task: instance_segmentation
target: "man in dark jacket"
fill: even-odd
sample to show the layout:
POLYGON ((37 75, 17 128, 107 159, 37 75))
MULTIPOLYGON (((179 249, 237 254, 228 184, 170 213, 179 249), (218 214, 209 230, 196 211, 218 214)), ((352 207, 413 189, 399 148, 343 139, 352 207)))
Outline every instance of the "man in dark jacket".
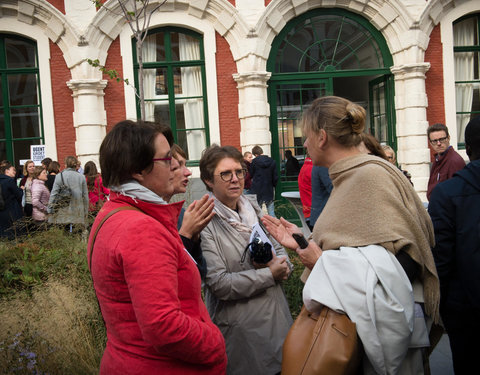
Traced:
POLYGON ((4 208, 0 212, 0 236, 5 237, 11 240, 12 239, 19 235, 24 234, 24 230, 23 226, 14 227, 14 223, 23 216, 23 212, 21 204, 22 200, 23 192, 17 185, 15 179, 16 171, 14 166, 8 161, 3 161, 0 167, 0 180, 1 192, 4 203, 4 208))
POLYGON ((263 149, 258 145, 252 148, 252 152, 255 157, 251 164, 251 169, 252 183, 250 193, 257 195, 257 200, 260 206, 265 202, 267 209, 269 215, 275 217, 274 208, 274 189, 278 180, 278 174, 275 160, 263 154, 263 149))
POLYGON ((471 161, 466 167, 456 173, 451 179, 437 185, 432 194, 428 209, 434 226, 436 246, 432 249, 440 281, 441 295, 440 311, 443 322, 449 336, 455 374, 467 374, 477 367, 478 336, 480 337, 480 187, 480 115, 469 122, 465 130, 466 151, 471 161))
POLYGON ((427 199, 430 200, 431 193, 437 184, 451 178, 454 174, 456 172, 465 166, 465 162, 461 156, 456 152, 450 144, 450 138, 448 128, 443 124, 434 124, 427 129, 427 135, 432 148, 435 154, 435 159, 431 168, 427 191, 427 199))

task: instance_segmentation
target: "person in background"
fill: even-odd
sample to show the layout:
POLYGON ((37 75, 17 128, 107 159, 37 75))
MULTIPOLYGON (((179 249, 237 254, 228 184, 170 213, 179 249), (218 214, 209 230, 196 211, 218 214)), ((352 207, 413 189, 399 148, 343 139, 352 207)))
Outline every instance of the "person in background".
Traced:
POLYGON ((25 197, 24 212, 26 217, 31 217, 33 209, 32 202, 31 186, 33 181, 33 176, 35 169, 35 164, 31 159, 25 162, 23 169, 23 173, 24 177, 21 180, 19 185, 21 189, 23 189, 25 197))
POLYGON ((435 154, 433 163, 431 168, 427 191, 427 199, 429 200, 434 187, 440 182, 444 181, 452 177, 454 173, 460 170, 465 166, 465 162, 461 156, 456 152, 450 144, 450 138, 447 126, 439 123, 431 126, 427 129, 427 135, 430 144, 435 154))
POLYGON ((73 225, 78 225, 78 230, 83 230, 86 224, 89 206, 88 192, 85 177, 76 172, 77 160, 75 156, 66 156, 65 163, 66 168, 60 173, 56 175, 53 187, 51 193, 48 207, 49 215, 48 219, 50 223, 65 225, 66 231, 73 232, 73 225), (70 190, 71 198, 67 207, 55 207, 55 197, 59 192, 64 183, 70 190))
POLYGON ((160 197, 173 194, 173 171, 180 166, 169 150, 173 142, 172 131, 166 126, 148 122, 127 120, 118 123, 108 132, 100 147, 100 164, 104 183, 110 190, 110 198, 104 205, 96 218, 91 231, 88 247, 88 258, 94 286, 107 332, 107 342, 100 366, 100 375, 121 374, 125 375, 142 374, 154 375, 173 374, 224 374, 226 366, 225 342, 220 331, 212 322, 201 296, 201 281, 195 262, 185 249, 177 231, 177 220, 183 202, 168 204, 160 197), (128 208, 115 213, 106 219, 109 214, 120 208, 128 208), (104 220, 103 224, 95 237, 96 230, 104 220))
POLYGON ((397 164, 395 152, 392 147, 391 147, 388 145, 382 145, 383 149, 387 157, 387 160, 398 167, 407 178, 413 186, 413 182, 411 180, 411 175, 408 171, 404 170, 401 169, 397 164))
POLYGON ((60 164, 56 161, 52 161, 49 165, 47 172, 48 172, 47 181, 45 185, 46 185, 50 192, 51 192, 55 180, 55 176, 60 172, 60 164))
POLYGON ((328 168, 322 166, 318 166, 314 165, 312 169, 311 179, 312 191, 312 201, 310 219, 310 224, 313 228, 317 220, 324 208, 329 198, 331 192, 333 188, 332 182, 329 175, 328 168))
POLYGON ((287 181, 296 181, 298 175, 300 171, 300 167, 299 162, 293 155, 291 150, 287 149, 284 154, 285 156, 285 173, 287 181))
POLYGON ((14 227, 14 223, 18 220, 23 217, 24 214, 21 205, 23 193, 22 189, 18 187, 15 180, 16 172, 16 168, 8 161, 2 161, 0 168, 0 183, 2 195, 4 203, 4 209, 0 211, 0 236, 11 240, 15 238, 15 236, 23 233, 17 233, 17 229, 14 227))
POLYGON ((471 161, 463 169, 455 173, 449 180, 439 183, 432 192, 428 208, 433 223, 435 234, 435 245, 432 250, 440 280, 441 296, 440 313, 449 338, 455 375, 472 374, 472 369, 477 368, 478 340, 480 333, 480 279, 479 275, 480 265, 480 141, 480 116, 477 116, 468 123, 465 129, 465 141, 466 153, 471 161))
POLYGON ((361 106, 341 97, 325 96, 314 100, 303 114, 303 131, 306 139, 304 144, 314 164, 327 167, 334 186, 327 203, 315 224, 312 234, 313 239, 305 249, 299 248, 291 234, 300 232, 299 228, 285 220, 265 216, 263 221, 269 232, 283 245, 296 251, 307 270, 303 276, 307 278, 302 294, 306 310, 316 313, 325 305, 334 310, 345 312, 354 321, 365 352, 363 368, 365 374, 422 374, 425 370, 424 354, 429 346, 427 321, 424 314, 437 322, 440 297, 438 277, 431 250, 434 240, 432 223, 415 190, 396 167, 382 158, 360 152, 358 146, 363 138, 362 134, 365 128, 366 112, 361 106))
POLYGON ((303 213, 305 220, 311 231, 314 227, 310 224, 310 220, 312 201, 312 172, 313 164, 311 158, 307 156, 301 169, 298 178, 298 184, 303 213))
POLYGON ((245 184, 244 193, 246 194, 250 194, 250 189, 252 184, 251 169, 251 164, 253 159, 253 155, 251 152, 247 151, 248 152, 245 152, 243 156, 245 165, 246 165, 247 169, 247 174, 245 178, 245 184))
MULTIPOLYGON (((202 198, 191 203, 186 210, 182 207, 178 220, 177 227, 183 244, 195 261, 198 269, 202 278, 206 277, 207 267, 206 262, 203 256, 201 246, 200 233, 203 229, 210 221, 214 214, 213 210, 214 206, 213 197, 212 199, 206 193, 202 198)), ((171 148, 172 157, 177 160, 179 167, 173 170, 174 177, 172 183, 174 188, 172 194, 161 196, 166 202, 170 202, 173 195, 178 194, 183 194, 186 192, 190 177, 192 173, 186 166, 186 161, 187 155, 179 145, 173 144, 171 148)))
POLYGON ((107 198, 110 193, 109 189, 105 188, 102 182, 102 178, 97 169, 96 164, 92 161, 88 161, 85 165, 84 173, 86 180, 88 192, 89 204, 89 212, 97 212, 100 210, 107 198))
POLYGON ((79 173, 83 175, 84 174, 84 170, 81 166, 81 161, 77 159, 76 170, 79 173))
POLYGON ((35 168, 32 185, 32 207, 33 205, 32 217, 35 223, 39 226, 43 223, 46 223, 47 217, 47 208, 50 196, 50 192, 45 184, 47 180, 47 172, 42 165, 35 168))
POLYGON ((267 211, 270 216, 275 216, 274 207, 274 193, 275 187, 278 181, 278 174, 275 160, 263 154, 263 149, 258 145, 253 147, 252 152, 255 157, 252 162, 251 166, 252 186, 251 184, 250 194, 256 194, 258 203, 261 208, 264 203, 266 205, 267 211))
POLYGON ((215 214, 205 229, 201 232, 203 253, 207 263, 207 274, 205 280, 205 300, 210 315, 225 336, 228 360, 227 375, 272 375, 281 372, 282 346, 292 321, 287 301, 282 288, 282 281, 288 278, 292 268, 285 249, 272 238, 267 235, 272 245, 272 259, 265 264, 256 264, 246 255, 247 247, 250 243, 254 225, 258 225, 262 212, 253 195, 243 195, 244 181, 246 170, 241 152, 231 146, 212 145, 204 151, 200 161, 200 176, 215 200, 215 214))
POLYGON ((42 167, 46 170, 48 171, 49 166, 52 161, 52 159, 48 157, 44 158, 41 162, 42 167))

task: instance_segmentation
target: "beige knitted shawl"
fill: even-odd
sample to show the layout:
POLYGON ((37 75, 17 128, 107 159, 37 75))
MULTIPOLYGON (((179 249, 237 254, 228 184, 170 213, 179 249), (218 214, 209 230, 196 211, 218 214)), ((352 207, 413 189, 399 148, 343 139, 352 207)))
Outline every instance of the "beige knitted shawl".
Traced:
POLYGON ((417 194, 410 183, 398 168, 378 157, 363 154, 339 160, 328 169, 334 187, 327 203, 316 223, 313 232, 313 239, 323 250, 336 249, 342 246, 356 247, 378 244, 394 254, 401 250, 406 251, 422 268, 420 278, 423 285, 426 313, 437 321, 440 295, 438 278, 431 250, 434 244, 434 235, 431 220, 417 194))

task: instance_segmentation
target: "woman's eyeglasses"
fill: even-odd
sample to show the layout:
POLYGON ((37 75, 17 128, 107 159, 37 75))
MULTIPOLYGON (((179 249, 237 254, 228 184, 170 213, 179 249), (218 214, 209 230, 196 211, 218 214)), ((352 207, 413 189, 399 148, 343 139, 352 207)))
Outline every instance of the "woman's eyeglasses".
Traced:
MULTIPOLYGON (((221 179, 225 182, 229 182, 232 180, 233 176, 233 172, 231 171, 224 171, 226 172, 221 172, 219 175, 221 179)), ((247 173, 247 170, 245 169, 239 169, 234 171, 235 174, 238 179, 244 179, 247 173)))
POLYGON ((170 157, 158 158, 153 158, 152 161, 154 162, 161 161, 166 162, 167 165, 171 165, 172 157, 173 156, 168 156, 170 157))

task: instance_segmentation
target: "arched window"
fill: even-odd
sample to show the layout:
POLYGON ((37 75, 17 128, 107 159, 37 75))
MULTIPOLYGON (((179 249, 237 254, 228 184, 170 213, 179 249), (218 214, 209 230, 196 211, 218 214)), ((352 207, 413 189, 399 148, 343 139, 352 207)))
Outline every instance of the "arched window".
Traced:
POLYGON ((31 159, 30 145, 43 144, 43 136, 41 102, 39 86, 39 75, 37 51, 35 42, 15 35, 5 34, 0 34, 0 74, 1 80, 0 103, 0 160, 8 159, 16 165, 22 160, 31 159))
POLYGON ((285 191, 297 189, 296 176, 287 175, 284 159, 285 151, 290 150, 301 163, 305 156, 302 134, 299 120, 304 109, 316 98, 328 95, 342 96, 364 107, 367 112, 367 128, 382 143, 396 148, 393 77, 389 68, 394 64, 383 35, 361 16, 341 9, 323 9, 319 8, 305 13, 289 22, 273 41, 272 48, 266 68, 272 73, 269 83, 270 121, 270 129, 272 133, 272 155, 279 163, 281 177, 277 194, 285 191))
MULTIPOLYGON (((150 31, 143 45, 142 56, 144 68, 144 90, 146 105, 146 120, 162 122, 170 125, 174 134, 175 141, 187 154, 187 159, 193 164, 200 159, 201 153, 209 144, 206 86, 205 63, 202 35, 189 30, 172 27, 165 27, 150 31)), ((138 59, 134 52, 134 65, 136 81, 136 86, 138 89, 138 59)), ((132 51, 136 51, 135 44, 132 51)))
POLYGON ((480 14, 474 14, 459 19, 453 24, 454 40, 455 83, 456 101, 457 133, 459 147, 464 147, 464 134, 465 128, 471 118, 480 115, 480 67, 479 63, 480 53, 480 14))

